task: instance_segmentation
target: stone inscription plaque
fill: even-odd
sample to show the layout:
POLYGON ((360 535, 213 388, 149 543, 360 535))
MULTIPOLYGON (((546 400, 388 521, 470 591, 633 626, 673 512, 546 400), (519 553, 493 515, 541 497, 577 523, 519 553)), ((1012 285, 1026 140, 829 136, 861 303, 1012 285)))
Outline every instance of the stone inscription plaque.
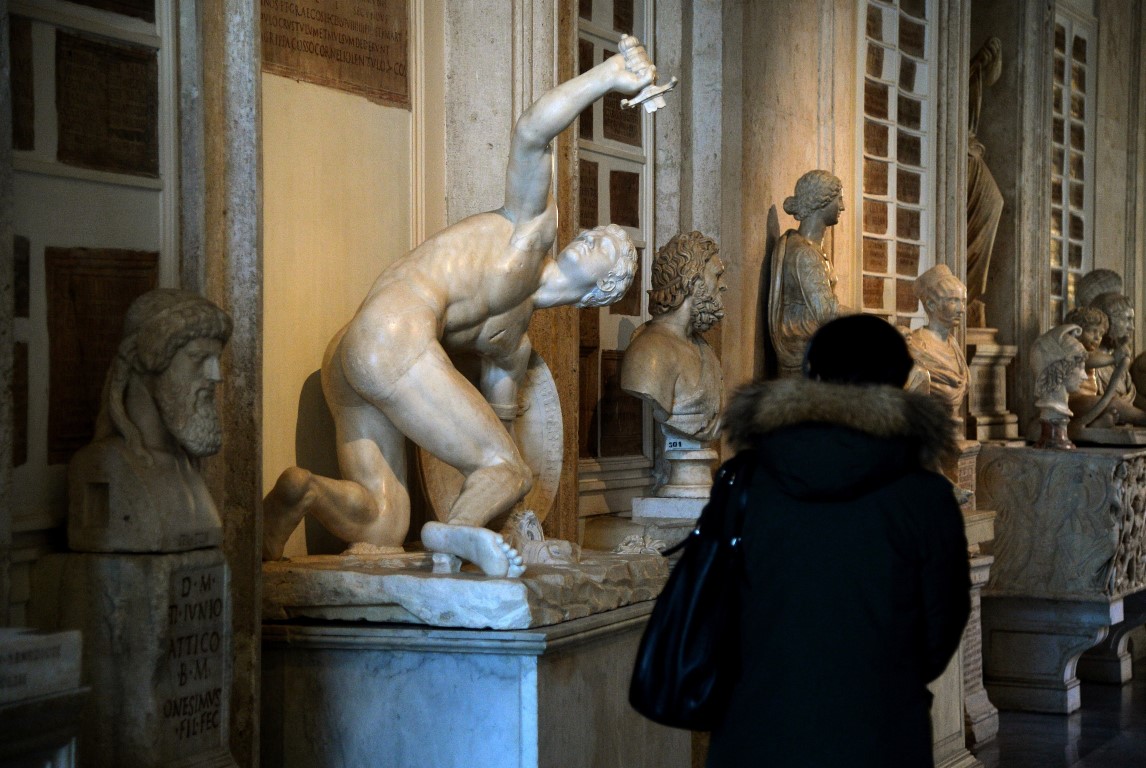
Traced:
POLYGON ((13 15, 9 20, 10 54, 10 78, 12 121, 12 149, 29 151, 34 149, 34 110, 33 65, 31 23, 29 19, 13 15))
POLYGON ((76 450, 91 440, 105 375, 118 347, 127 308, 136 297, 158 285, 158 253, 115 249, 49 248, 45 249, 49 350, 48 462, 65 463, 76 450))
MULTIPOLYGON (((603 97, 602 104, 603 125, 602 130, 604 138, 636 147, 641 147, 641 117, 643 110, 638 108, 630 109, 622 109, 620 103, 624 96, 616 92, 610 92, 603 97)), ((617 51, 605 50, 603 54, 603 61, 615 56, 617 51)))
POLYGON ((166 625, 167 645, 157 680, 157 700, 160 704, 162 751, 172 759, 202 750, 220 746, 228 712, 227 662, 230 650, 227 632, 228 619, 225 564, 180 568, 171 573, 166 625))
POLYGON ((59 133, 57 155, 61 163, 103 171, 158 177, 158 68, 156 51, 146 47, 115 43, 57 31, 56 44, 56 100, 59 133))
POLYGON ((262 48, 264 71, 360 95, 376 103, 410 109, 411 104, 408 71, 409 13, 406 0, 261 0, 262 48))
POLYGON ((643 280, 641 273, 643 269, 643 248, 636 248, 637 254, 638 271, 626 292, 620 300, 609 306, 609 313, 630 316, 640 315, 641 307, 641 297, 643 280))

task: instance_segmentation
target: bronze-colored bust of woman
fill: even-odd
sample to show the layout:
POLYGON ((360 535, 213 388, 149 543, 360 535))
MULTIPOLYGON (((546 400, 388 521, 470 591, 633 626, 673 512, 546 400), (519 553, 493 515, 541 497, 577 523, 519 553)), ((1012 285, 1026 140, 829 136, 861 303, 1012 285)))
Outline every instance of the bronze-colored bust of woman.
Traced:
POLYGON ((799 376, 807 342, 820 326, 846 312, 840 305, 835 293, 836 277, 832 263, 822 247, 827 228, 835 225, 844 209, 841 181, 828 171, 814 170, 806 173, 797 181, 794 195, 784 200, 784 210, 799 221, 799 229, 789 230, 777 241, 772 259, 768 311, 769 333, 781 377, 799 376))

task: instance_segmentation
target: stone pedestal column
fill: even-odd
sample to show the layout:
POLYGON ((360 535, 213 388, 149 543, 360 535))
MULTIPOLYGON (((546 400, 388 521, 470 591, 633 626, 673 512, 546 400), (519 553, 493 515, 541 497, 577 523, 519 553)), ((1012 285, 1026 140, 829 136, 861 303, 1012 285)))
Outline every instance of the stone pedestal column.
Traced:
POLYGON ((32 614, 37 627, 81 629, 83 636, 83 682, 91 688, 80 731, 79 752, 86 765, 126 768, 232 768, 236 765, 229 752, 229 718, 232 671, 231 613, 228 566, 221 550, 213 548, 172 554, 102 554, 74 553, 47 556, 36 564, 32 614))
POLYGON ((971 615, 964 633, 963 645, 964 703, 965 735, 968 748, 974 749, 996 737, 999 723, 997 708, 991 703, 983 682, 981 592, 988 579, 990 568, 994 558, 989 556, 971 557, 971 615))
POLYGON ((994 440, 1014 440, 1019 438, 1018 417, 1007 410, 1006 375, 1008 367, 1017 353, 1016 346, 999 344, 996 339, 997 330, 988 328, 968 328, 967 333, 967 358, 969 370, 967 434, 979 441, 994 440))

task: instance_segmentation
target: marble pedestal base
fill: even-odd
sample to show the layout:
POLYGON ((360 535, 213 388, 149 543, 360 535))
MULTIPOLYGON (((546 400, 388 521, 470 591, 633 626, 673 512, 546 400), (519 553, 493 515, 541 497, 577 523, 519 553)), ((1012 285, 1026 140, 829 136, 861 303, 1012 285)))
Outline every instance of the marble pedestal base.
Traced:
POLYGON ((996 337, 997 329, 981 328, 968 328, 966 334, 966 356, 969 368, 967 433, 978 441, 997 440, 1013 440, 1019 437, 1018 419, 1016 415, 1007 411, 1006 382, 1006 369, 1017 353, 1017 346, 998 344, 996 337))
POLYGON ((984 683, 992 702, 1000 708, 1036 712, 1070 714, 1081 707, 1080 682, 1076 674, 1077 661, 1083 652, 1104 638, 1110 626, 1122 621, 1122 601, 1068 601, 984 594, 982 600, 984 643, 984 683))
POLYGON ((719 452, 707 444, 676 433, 666 425, 661 424, 664 441, 664 458, 666 463, 668 476, 664 486, 658 490, 658 496, 671 498, 708 500, 711 488, 714 468, 719 464, 719 452))
POLYGON ((1123 624, 1111 650, 1118 671, 1097 672, 1102 663, 1083 663, 1081 669, 1119 679, 1124 638, 1140 614, 1140 594, 1146 592, 1146 451, 1139 449, 1084 448, 1068 451, 986 445, 980 456, 977 487, 982 500, 997 510, 993 551, 995 560, 983 598, 985 685, 995 706, 1004 708, 1069 714, 1080 707, 1079 657, 1106 637, 1111 628, 1123 624))
POLYGON ((520 630, 467 630, 372 624, 264 624, 263 637, 262 763, 283 768, 324 768, 382 765, 392 768, 541 768, 686 768, 691 765, 689 732, 661 727, 639 716, 627 703, 627 690, 636 647, 653 604, 649 601, 546 627, 520 630))
POLYGON ((1110 628, 1106 636, 1099 644, 1085 652, 1079 660, 1077 667, 1077 676, 1084 681, 1119 685, 1131 681, 1133 661, 1128 645, 1131 632, 1146 624, 1146 592, 1138 592, 1123 599, 1123 620, 1110 628))
POLYGON ((80 724, 79 753, 82 765, 124 768, 236 768, 229 751, 229 724, 232 669, 229 572, 222 550, 212 548, 171 554, 57 554, 44 557, 35 565, 30 618, 36 626, 47 629, 79 629, 82 633, 82 681, 92 689, 80 724))
POLYGON ((658 553, 624 555, 583 550, 579 562, 565 564, 529 565, 521 578, 490 578, 477 572, 433 573, 427 553, 413 552, 389 556, 307 556, 263 564, 263 617, 268 620, 307 619, 384 622, 475 629, 520 629, 555 624, 656 598, 668 577, 668 565, 658 553))
POLYGON ((701 498, 633 497, 632 518, 636 521, 652 520, 668 518, 675 520, 686 520, 695 521, 699 516, 708 499, 707 495, 701 498))

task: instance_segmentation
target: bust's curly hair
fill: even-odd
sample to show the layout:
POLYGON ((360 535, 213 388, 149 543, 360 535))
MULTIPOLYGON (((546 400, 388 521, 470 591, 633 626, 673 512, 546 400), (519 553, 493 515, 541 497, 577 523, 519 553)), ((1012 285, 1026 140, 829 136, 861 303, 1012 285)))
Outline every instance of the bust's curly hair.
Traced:
POLYGON ((649 312, 655 316, 674 310, 692 293, 694 284, 703 279, 702 274, 705 266, 719 250, 715 241, 698 231, 676 235, 658 251, 651 268, 651 288, 649 292, 649 312))
POLYGON ((1093 328, 1100 328, 1104 336, 1109 327, 1109 320, 1106 313, 1096 307, 1082 306, 1072 309, 1066 316, 1063 322, 1080 326, 1084 331, 1093 328))

